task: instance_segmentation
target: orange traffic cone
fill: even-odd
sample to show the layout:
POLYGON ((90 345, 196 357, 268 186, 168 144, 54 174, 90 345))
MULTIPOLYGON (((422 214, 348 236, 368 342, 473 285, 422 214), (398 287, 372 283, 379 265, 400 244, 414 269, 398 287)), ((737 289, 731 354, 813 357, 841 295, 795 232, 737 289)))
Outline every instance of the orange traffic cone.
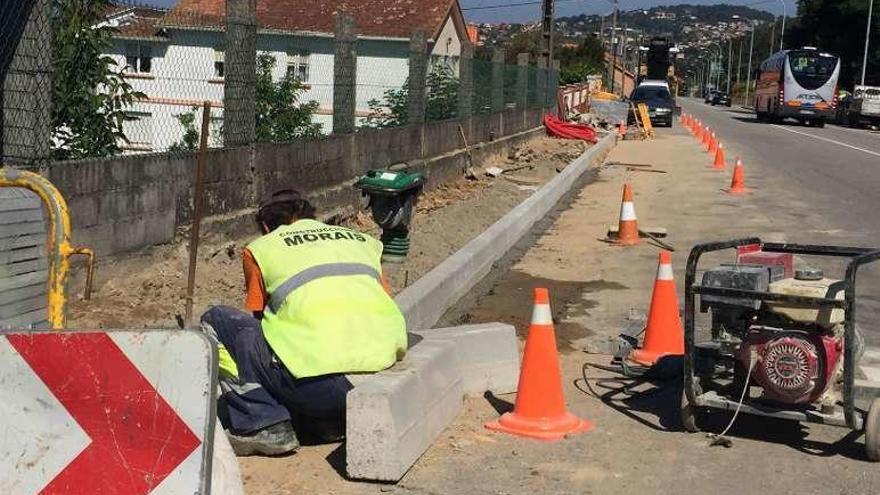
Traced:
POLYGON ((713 154, 716 152, 717 148, 717 140, 715 132, 712 132, 709 138, 707 150, 707 153, 713 154))
POLYGON ((714 161, 712 168, 716 170, 724 170, 726 165, 725 162, 725 157, 723 149, 723 144, 719 142, 717 146, 715 154, 714 161))
POLYGON ((613 242, 619 245, 629 246, 639 244, 640 241, 639 232, 633 199, 633 193, 631 184, 627 182, 624 186, 622 201, 619 218, 619 223, 617 237, 613 242))
POLYGON ((730 194, 740 194, 748 192, 748 190, 745 185, 744 170, 741 160, 738 156, 736 162, 734 169, 731 184, 729 188, 724 190, 730 194))
POLYGON ((501 416, 498 420, 485 425, 487 429, 548 441, 558 441, 569 435, 586 432, 593 429, 593 423, 577 417, 566 410, 557 348, 549 300, 549 294, 547 288, 536 288, 534 292, 534 309, 525 347, 514 410, 501 416))
POLYGON ((710 128, 707 126, 702 129, 702 137, 701 142, 703 147, 708 147, 709 144, 709 140, 711 136, 710 132, 710 128))
POLYGON ((684 335, 683 328, 679 313, 679 309, 671 261, 671 254, 667 251, 660 252, 657 275, 655 281, 645 334, 644 342, 642 348, 634 351, 630 359, 642 365, 650 366, 656 363, 664 355, 684 355, 684 335))

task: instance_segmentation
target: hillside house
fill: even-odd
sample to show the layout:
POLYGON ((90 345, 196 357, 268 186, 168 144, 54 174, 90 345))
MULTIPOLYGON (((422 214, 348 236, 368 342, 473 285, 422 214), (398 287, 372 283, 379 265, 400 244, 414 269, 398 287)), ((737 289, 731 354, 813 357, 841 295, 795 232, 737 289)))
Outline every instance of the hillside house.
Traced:
MULTIPOLYGON (((382 97, 386 90, 401 88, 408 76, 409 38, 414 30, 427 32, 432 63, 447 65, 457 72, 462 43, 468 39, 468 32, 458 0, 257 0, 257 52, 275 58, 273 78, 278 81, 287 74, 300 78, 306 88, 302 101, 316 101, 319 107, 314 118, 326 134, 332 131, 332 120, 335 14, 342 9, 354 16, 359 35, 358 48, 356 115, 361 119, 368 115, 368 101, 382 97)), ((106 22, 119 28, 109 55, 127 69, 128 81, 147 97, 133 106, 131 113, 132 120, 124 124, 130 142, 124 146, 127 152, 162 151, 179 142, 185 131, 177 117, 208 99, 217 107, 211 122, 211 145, 222 146, 222 112, 224 89, 225 0, 182 0, 169 11, 139 8, 117 8, 110 12, 106 22)), ((195 126, 201 125, 197 114, 195 126)))

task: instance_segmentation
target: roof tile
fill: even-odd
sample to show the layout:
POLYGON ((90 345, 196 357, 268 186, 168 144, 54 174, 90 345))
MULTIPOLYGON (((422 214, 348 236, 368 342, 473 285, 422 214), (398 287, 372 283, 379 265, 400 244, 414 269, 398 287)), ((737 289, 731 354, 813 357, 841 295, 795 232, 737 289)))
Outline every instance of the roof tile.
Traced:
MULTIPOLYGON (((322 0, 257 0, 257 21, 260 28, 284 31, 298 31, 328 33, 334 32, 336 15, 342 11, 354 15, 358 32, 363 35, 402 38, 409 38, 412 32, 418 29, 425 31, 430 37, 435 37, 439 32, 451 8, 458 8, 457 0, 342 0, 338 1, 322 0)), ((225 0, 180 0, 177 6, 170 11, 163 24, 170 26, 221 26, 225 17, 225 0)))

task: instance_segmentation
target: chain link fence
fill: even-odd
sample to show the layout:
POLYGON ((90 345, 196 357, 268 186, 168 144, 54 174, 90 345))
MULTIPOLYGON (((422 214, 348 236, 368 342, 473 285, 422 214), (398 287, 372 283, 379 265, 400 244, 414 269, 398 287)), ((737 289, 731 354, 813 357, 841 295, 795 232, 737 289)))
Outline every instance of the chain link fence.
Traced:
POLYGON ((285 142, 366 128, 391 127, 483 115, 508 110, 554 107, 558 77, 554 71, 536 67, 521 57, 519 65, 469 57, 470 49, 457 52, 428 39, 418 46, 417 38, 362 36, 353 20, 341 14, 333 26, 321 31, 283 25, 283 18, 262 24, 249 1, 210 2, 182 0, 173 8, 106 0, 22 0, 0 8, 0 66, 2 122, 0 126, 0 157, 6 163, 35 169, 45 162, 138 153, 183 152, 198 149, 203 127, 203 105, 210 105, 207 142, 212 147, 237 146, 263 142, 285 142))

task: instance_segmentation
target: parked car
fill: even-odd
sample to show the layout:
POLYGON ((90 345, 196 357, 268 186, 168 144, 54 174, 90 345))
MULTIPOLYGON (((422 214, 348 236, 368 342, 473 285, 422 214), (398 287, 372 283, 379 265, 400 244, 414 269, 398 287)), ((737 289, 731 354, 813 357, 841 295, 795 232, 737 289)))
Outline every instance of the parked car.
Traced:
POLYGON ((716 91, 711 102, 710 102, 712 106, 719 105, 723 105, 729 107, 731 106, 731 100, 730 95, 724 92, 716 91))
POLYGON ((654 79, 645 79, 639 83, 639 87, 646 86, 664 87, 667 91, 671 91, 668 81, 664 80, 654 79))
POLYGON ((704 98, 704 103, 709 104, 710 104, 714 101, 715 95, 719 92, 716 90, 710 90, 705 93, 704 98))
POLYGON ((838 108, 839 122, 846 125, 859 127, 865 124, 873 128, 880 126, 880 87, 874 86, 865 86, 857 85, 852 94, 847 98, 838 100, 838 108))
MULTIPOLYGON (((645 103, 648 108, 649 116, 653 125, 657 126, 664 125, 667 127, 672 127, 674 118, 675 106, 675 101, 667 88, 659 85, 643 85, 636 88, 631 94, 630 99, 636 107, 639 103, 645 103)), ((634 116, 631 116, 630 121, 634 120, 634 116)))

